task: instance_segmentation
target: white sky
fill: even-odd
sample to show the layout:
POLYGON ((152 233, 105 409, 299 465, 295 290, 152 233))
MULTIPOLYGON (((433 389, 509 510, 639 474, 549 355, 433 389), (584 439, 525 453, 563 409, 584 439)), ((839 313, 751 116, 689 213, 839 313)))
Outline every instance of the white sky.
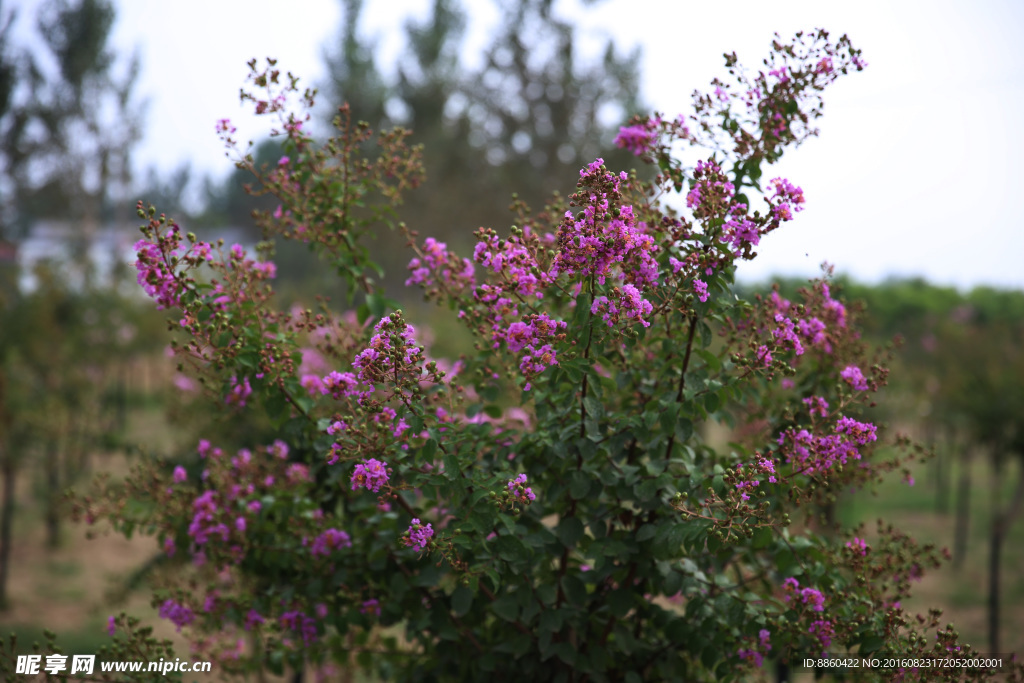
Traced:
MULTIPOLYGON (((1017 158, 1024 149, 1024 47, 1024 3, 1007 0, 974 1, 922 0, 840 2, 739 0, 700 3, 664 0, 609 0, 585 9, 575 0, 560 0, 557 11, 578 18, 584 45, 597 46, 612 34, 623 49, 642 45, 643 100, 669 116, 689 111, 690 92, 724 73, 721 53, 736 50, 742 63, 755 67, 766 54, 773 35, 822 26, 837 35, 847 32, 870 64, 866 71, 841 79, 827 95, 820 137, 791 152, 767 177, 782 175, 803 187, 809 204, 796 220, 763 241, 760 258, 740 268, 743 278, 765 279, 771 274, 814 275, 825 259, 860 280, 877 281, 889 275, 924 276, 936 283, 968 287, 981 284, 1024 289, 1024 176, 1017 158)), ((338 0, 116 0, 115 46, 125 53, 138 46, 144 62, 140 94, 149 98, 146 138, 136 154, 139 169, 155 164, 169 170, 186 160, 221 177, 232 168, 214 134, 214 121, 225 116, 236 122, 242 139, 263 137, 263 125, 245 114, 237 98, 251 58, 272 56, 310 85, 323 79, 322 50, 339 29, 341 10, 338 0)), ((368 0, 361 27, 365 35, 376 36, 381 66, 390 69, 401 48, 401 23, 409 16, 425 17, 430 0, 368 0)), ((489 0, 463 0, 473 11, 464 59, 472 65, 499 17, 489 0)))

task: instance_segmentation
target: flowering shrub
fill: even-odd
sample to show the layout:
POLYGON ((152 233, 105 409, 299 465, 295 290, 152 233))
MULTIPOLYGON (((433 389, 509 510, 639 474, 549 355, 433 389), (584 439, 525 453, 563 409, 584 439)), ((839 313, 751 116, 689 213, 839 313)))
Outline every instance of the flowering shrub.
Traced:
MULTIPOLYGON (((196 657, 216 657, 225 671, 355 665, 387 680, 474 680, 511 673, 532 680, 730 680, 760 667, 828 652, 970 657, 951 627, 939 629, 938 611, 914 621, 899 605, 924 570, 938 566, 940 553, 881 523, 875 532, 839 529, 831 515, 838 491, 870 486, 914 454, 905 443, 886 457, 877 447, 886 434, 863 414, 887 373, 858 337, 855 315, 822 280, 803 291, 799 303, 773 296, 739 301, 731 291, 737 261, 754 258, 762 237, 794 219, 806 202, 802 189, 779 177, 761 187, 762 169, 813 133, 822 91, 840 75, 864 67, 859 51, 822 31, 775 43, 765 70, 752 75, 727 58, 735 82, 696 96, 691 118, 635 118, 614 141, 659 169, 650 183, 596 160, 583 169, 568 203, 522 219, 506 236, 481 228, 471 259, 411 232, 410 284, 453 311, 477 339, 477 353, 453 365, 430 357, 415 328, 378 292, 361 238, 373 225, 392 223, 391 207, 421 179, 417 153, 400 129, 378 137, 379 157, 366 159, 372 133, 340 110, 337 137, 320 146, 304 130, 310 115, 292 112, 293 98, 310 108, 314 96, 274 67, 251 68, 256 112, 274 116, 288 153, 272 169, 249 166, 281 206, 257 219, 268 235, 301 240, 334 264, 357 309, 355 316, 273 309, 271 245, 250 256, 240 247, 206 245, 140 204, 144 237, 137 247, 140 282, 184 337, 176 352, 222 409, 263 411, 273 420, 280 440, 228 453, 205 441, 197 446, 195 476, 174 469, 138 474, 122 489, 80 501, 81 512, 123 528, 153 528, 181 572, 155 599, 162 615, 193 638, 196 657), (709 149, 710 156, 688 169, 672 153, 681 144, 709 149), (705 436, 710 421, 731 427, 732 443, 720 448, 705 436), (672 212, 659 200, 672 191, 684 195, 686 211, 672 212), (137 505, 117 504, 125 489, 137 505), (760 192, 760 209, 746 191, 760 192)), ((947 668, 877 672, 885 679, 942 678, 947 668)), ((230 147, 235 128, 223 120, 217 129, 230 147)), ((985 669, 957 669, 957 676, 985 677, 985 669)))

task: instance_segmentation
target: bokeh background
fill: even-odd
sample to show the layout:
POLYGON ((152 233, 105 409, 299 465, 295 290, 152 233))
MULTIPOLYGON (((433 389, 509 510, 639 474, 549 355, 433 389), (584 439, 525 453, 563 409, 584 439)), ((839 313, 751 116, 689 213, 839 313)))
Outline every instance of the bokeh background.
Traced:
MULTIPOLYGON (((888 482, 875 493, 853 493, 839 503, 843 522, 853 525, 883 516, 921 539, 950 549, 951 563, 921 580, 912 608, 941 607, 967 640, 984 652, 1024 652, 1024 353, 1024 172, 1018 158, 1024 147, 1024 49, 1024 6, 1016 2, 773 2, 689 3, 648 0, 435 0, 304 0, 298 1, 0 0, 0 632, 15 631, 25 646, 45 628, 56 630, 69 652, 93 652, 104 642, 106 616, 124 610, 154 621, 160 634, 177 637, 147 603, 164 570, 156 544, 141 529, 130 538, 69 520, 68 489, 84 496, 97 473, 118 477, 142 457, 175 461, 204 434, 231 439, 244 425, 216 421, 202 409, 201 391, 167 356, 167 324, 135 285, 131 246, 138 236, 135 200, 143 199, 204 238, 251 245, 260 239, 250 212, 273 205, 244 191, 247 175, 214 134, 216 121, 229 117, 259 162, 274 164, 281 153, 264 122, 238 102, 249 59, 271 57, 319 92, 315 129, 325 136, 342 101, 375 128, 404 125, 424 147, 427 181, 400 210, 409 227, 468 253, 476 227, 509 228, 512 194, 539 209, 552 192, 571 193, 580 167, 601 155, 611 167, 634 168, 638 161, 612 144, 616 130, 634 113, 689 114, 691 92, 725 75, 722 54, 733 51, 753 69, 768 52, 772 37, 820 27, 849 35, 870 66, 827 91, 820 135, 788 154, 773 170, 803 187, 809 203, 797 220, 762 241, 759 258, 739 266, 740 288, 760 292, 777 280, 790 293, 830 262, 846 299, 864 301, 864 334, 879 346, 898 340, 890 382, 877 408, 889 434, 906 433, 936 453, 907 479, 888 482)), ((374 244, 388 293, 434 336, 434 356, 456 355, 472 342, 403 286, 409 254, 398 235, 383 233, 374 244)), ((278 245, 278 283, 284 303, 310 303, 318 295, 343 300, 329 271, 295 245, 278 245)), ((704 438, 728 438, 712 423, 704 438)))

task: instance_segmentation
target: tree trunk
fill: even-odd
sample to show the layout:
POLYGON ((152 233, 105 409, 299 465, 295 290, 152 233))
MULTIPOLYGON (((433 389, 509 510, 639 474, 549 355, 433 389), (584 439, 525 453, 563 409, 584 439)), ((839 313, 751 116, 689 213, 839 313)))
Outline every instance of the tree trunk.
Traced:
POLYGON ((127 374, 130 369, 123 364, 119 364, 117 371, 116 390, 116 432, 122 436, 126 425, 127 401, 127 387, 128 383, 127 374))
POLYGON ((10 552, 12 540, 12 527, 14 511, 15 482, 16 470, 13 454, 3 451, 3 444, 0 442, 0 470, 2 470, 2 499, 0 499, 0 610, 6 610, 9 606, 7 591, 10 561, 10 552))
POLYGON ((61 499, 60 486, 59 457, 59 443, 55 437, 47 441, 45 462, 46 492, 46 510, 45 514, 46 540, 47 547, 53 549, 59 545, 60 523, 59 507, 61 499))
POLYGON ((949 450, 944 444, 936 447, 935 465, 936 475, 936 510, 941 515, 945 515, 949 513, 950 483, 950 473, 951 467, 949 450))
POLYGON ((965 556, 969 530, 969 518, 971 483, 971 461, 969 449, 961 459, 956 502, 956 516, 954 532, 954 542, 952 566, 954 570, 959 571, 962 567, 965 556))
POLYGON ((1000 520, 993 520, 990 542, 989 573, 988 618, 989 644, 989 652, 998 653, 1000 615, 999 611, 1000 589, 999 583, 1000 577, 1000 561, 1002 541, 1002 532, 1000 520))
POLYGON ((1024 501, 1024 461, 1020 463, 1017 486, 1013 498, 1007 508, 1003 511, 999 503, 998 488, 1001 484, 1003 468, 998 460, 993 470, 995 487, 990 548, 988 612, 989 644, 989 652, 994 654, 999 652, 1000 597, 1000 564, 1002 547, 1010 528, 1024 501))

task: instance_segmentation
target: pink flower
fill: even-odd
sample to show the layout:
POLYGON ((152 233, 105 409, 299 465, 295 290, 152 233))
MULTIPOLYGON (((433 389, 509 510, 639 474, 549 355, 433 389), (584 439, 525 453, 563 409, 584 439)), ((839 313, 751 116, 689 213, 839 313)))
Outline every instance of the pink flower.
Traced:
POLYGON ((847 548, 862 556, 866 556, 868 548, 866 542, 858 537, 854 537, 853 539, 845 544, 847 548))
POLYGON ((696 294, 701 302, 706 302, 709 296, 708 291, 708 285, 699 279, 694 279, 693 284, 695 294, 696 294))
POLYGON ((643 123, 624 127, 620 127, 619 131, 614 140, 614 143, 617 147, 626 149, 638 156, 650 151, 653 142, 655 138, 655 130, 651 120, 643 123))
POLYGON ((850 365, 843 369, 840 374, 842 379, 855 390, 864 391, 869 388, 862 371, 858 367, 850 365))
POLYGON ((350 548, 352 544, 349 536, 346 532, 331 528, 321 533, 314 541, 310 552, 315 556, 327 556, 334 552, 337 548, 350 548))
POLYGON ((405 545, 413 548, 419 551, 425 551, 434 533, 431 524, 422 525, 418 518, 414 518, 402 540, 405 545))
POLYGON ((372 458, 363 463, 357 464, 351 478, 351 489, 356 490, 361 487, 374 492, 378 492, 381 486, 386 485, 390 479, 387 470, 387 463, 372 458))
POLYGON ((527 474, 519 474, 515 480, 508 481, 507 487, 509 491, 513 493, 519 501, 528 504, 537 498, 531 488, 525 486, 527 479, 527 474))

